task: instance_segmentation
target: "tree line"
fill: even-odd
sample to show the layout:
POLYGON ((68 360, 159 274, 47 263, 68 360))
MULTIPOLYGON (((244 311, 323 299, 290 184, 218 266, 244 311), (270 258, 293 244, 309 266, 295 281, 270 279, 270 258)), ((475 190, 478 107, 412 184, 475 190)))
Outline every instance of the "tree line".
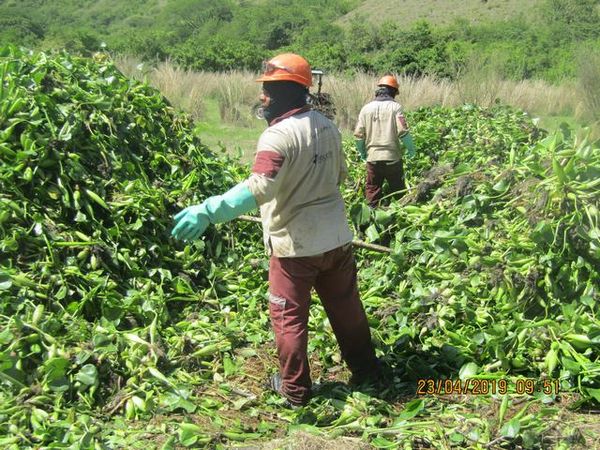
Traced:
POLYGON ((0 1, 0 38, 1 42, 37 48, 65 48, 72 52, 87 54, 103 49, 116 53, 130 54, 148 61, 170 60, 183 67, 196 70, 221 71, 240 69, 259 70, 261 61, 279 51, 293 51, 305 55, 313 65, 330 71, 343 72, 365 71, 379 73, 387 71, 414 76, 427 75, 454 79, 474 61, 489 67, 504 79, 526 79, 539 78, 554 82, 574 77, 577 71, 576 56, 583 48, 600 49, 600 0, 544 0, 534 21, 520 17, 490 23, 474 24, 464 18, 443 26, 421 21, 408 26, 398 21, 387 20, 376 26, 359 18, 341 26, 337 20, 361 3, 356 0, 272 0, 259 2, 246 0, 180 0, 167 2, 136 0, 51 0, 0 1))

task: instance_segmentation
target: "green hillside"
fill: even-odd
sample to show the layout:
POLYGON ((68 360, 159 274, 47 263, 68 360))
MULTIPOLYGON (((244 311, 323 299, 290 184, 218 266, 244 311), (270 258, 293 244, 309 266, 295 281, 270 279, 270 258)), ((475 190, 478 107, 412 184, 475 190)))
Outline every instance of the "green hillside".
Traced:
POLYGON ((303 54, 313 63, 329 71, 344 72, 375 72, 392 71, 414 76, 429 75, 452 79, 473 61, 489 64, 500 77, 510 79, 539 78, 554 82, 577 77, 576 59, 581 48, 600 49, 600 0, 536 0, 525 2, 514 0, 423 1, 405 0, 396 2, 344 0, 159 0, 83 0, 12 0, 0 2, 0 41, 39 49, 64 48, 71 52, 85 55, 101 50, 135 56, 151 62, 168 59, 183 67, 196 70, 221 71, 240 69, 258 70, 263 59, 282 51, 293 51, 303 54))

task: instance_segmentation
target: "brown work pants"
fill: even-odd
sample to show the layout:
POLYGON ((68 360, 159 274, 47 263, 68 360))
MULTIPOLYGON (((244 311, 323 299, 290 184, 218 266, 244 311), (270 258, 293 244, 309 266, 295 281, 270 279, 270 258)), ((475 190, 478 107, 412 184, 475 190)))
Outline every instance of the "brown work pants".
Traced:
POLYGON ((294 404, 306 403, 310 397, 311 385, 309 363, 307 354, 309 309, 312 289, 314 287, 324 307, 340 348, 342 357, 353 373, 368 372, 376 367, 376 359, 366 315, 359 297, 357 285, 357 271, 351 244, 343 246, 316 256, 279 258, 272 255, 270 262, 269 280, 270 288, 270 315, 275 337, 279 360, 283 394, 294 404))
POLYGON ((384 181, 387 180, 391 193, 406 190, 402 159, 397 161, 381 161, 367 162, 366 196, 369 206, 373 207, 377 207, 383 194, 382 189, 384 181))

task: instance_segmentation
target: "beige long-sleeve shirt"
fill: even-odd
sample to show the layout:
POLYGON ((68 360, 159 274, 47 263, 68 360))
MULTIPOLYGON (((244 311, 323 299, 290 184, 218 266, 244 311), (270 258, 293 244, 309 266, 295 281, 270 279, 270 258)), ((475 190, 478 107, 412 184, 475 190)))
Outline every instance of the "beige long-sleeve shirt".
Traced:
POLYGON ((408 130, 401 105, 390 98, 387 100, 375 100, 366 104, 360 111, 354 133, 355 137, 365 140, 365 145, 367 152, 367 162, 384 161, 396 161, 401 159, 404 151, 403 147, 399 142, 399 137, 403 136, 408 130))
POLYGON ((348 226, 344 204, 339 188, 347 173, 341 142, 341 135, 334 123, 317 111, 298 110, 266 129, 258 141, 253 173, 246 182, 260 207, 265 243, 268 250, 277 257, 308 256, 317 255, 351 242, 353 237, 348 226))

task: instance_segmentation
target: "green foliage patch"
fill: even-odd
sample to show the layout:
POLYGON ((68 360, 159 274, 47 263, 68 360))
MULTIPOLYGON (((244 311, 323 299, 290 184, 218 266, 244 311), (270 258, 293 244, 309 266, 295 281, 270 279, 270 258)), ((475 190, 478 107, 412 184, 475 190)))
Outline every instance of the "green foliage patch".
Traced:
POLYGON ((385 330, 403 329, 407 333, 401 347, 389 352, 405 368, 404 378, 431 370, 431 351, 437 362, 433 377, 448 376, 468 361, 487 372, 500 372, 495 375, 518 374, 533 377, 552 377, 558 374, 563 382, 594 398, 598 395, 598 342, 600 335, 597 300, 600 262, 600 243, 598 239, 599 161, 593 145, 585 141, 576 143, 561 134, 547 136, 533 124, 527 115, 502 107, 487 110, 468 105, 458 109, 428 108, 419 110, 411 115, 417 147, 424 153, 416 163, 409 166, 409 172, 415 183, 407 194, 384 210, 369 211, 355 194, 349 191, 352 218, 357 228, 363 230, 367 239, 387 240, 393 249, 394 264, 381 276, 381 267, 372 264, 363 274, 372 274, 373 304, 383 322, 377 322, 383 341, 398 346, 397 335, 387 337, 385 330), (398 299, 385 315, 379 309, 386 298, 398 299))
POLYGON ((191 393, 166 379, 161 371, 174 371, 174 350, 185 359, 204 358, 231 345, 202 332, 184 336, 179 329, 181 305, 201 299, 205 289, 213 290, 203 254, 218 259, 223 244, 217 235, 214 245, 179 247, 168 239, 172 214, 181 208, 177 201, 191 201, 232 183, 236 175, 215 159, 192 133, 190 119, 175 112, 155 89, 127 79, 102 56, 95 61, 62 54, 52 56, 5 48, 0 55, 0 152, 2 160, 0 182, 0 309, 1 335, 2 433, 12 435, 1 442, 21 446, 62 441, 88 447, 93 440, 86 422, 74 424, 76 411, 123 409, 127 418, 137 417, 137 411, 152 411, 162 402, 168 408, 193 408, 187 400, 191 393), (165 383, 173 389, 158 395, 165 383), (167 345, 170 335, 180 340, 167 345), (18 407, 27 400, 32 408, 18 407))

